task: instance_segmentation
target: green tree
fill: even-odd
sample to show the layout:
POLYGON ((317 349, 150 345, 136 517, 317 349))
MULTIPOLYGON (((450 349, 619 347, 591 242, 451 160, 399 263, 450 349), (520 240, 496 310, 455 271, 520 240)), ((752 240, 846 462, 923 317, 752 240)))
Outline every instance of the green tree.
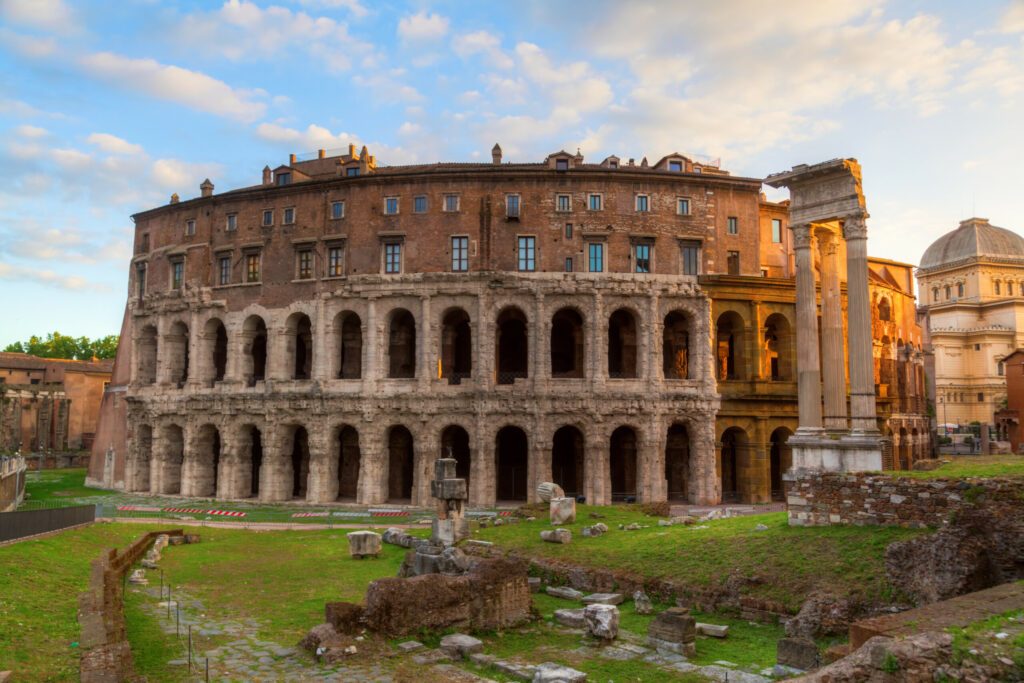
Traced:
POLYGON ((2 350, 6 352, 24 353, 44 358, 53 358, 74 360, 109 359, 116 355, 118 340, 118 335, 111 335, 93 340, 83 336, 76 338, 55 331, 47 334, 45 339, 35 335, 31 336, 26 342, 14 342, 2 350))

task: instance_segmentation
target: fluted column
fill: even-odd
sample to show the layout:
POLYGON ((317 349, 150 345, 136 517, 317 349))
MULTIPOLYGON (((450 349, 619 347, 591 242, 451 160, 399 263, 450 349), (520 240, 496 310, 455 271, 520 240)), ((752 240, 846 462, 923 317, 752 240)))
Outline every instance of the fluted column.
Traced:
POLYGON ((821 346, 824 401, 824 427, 829 430, 847 430, 846 376, 843 343, 843 328, 837 255, 838 247, 837 235, 827 230, 820 230, 817 234, 821 258, 822 342, 821 346))
POLYGON ((418 326, 417 353, 417 362, 418 366, 415 373, 421 390, 428 390, 432 380, 437 374, 437 357, 438 343, 433 339, 432 326, 431 300, 430 296, 421 296, 421 305, 420 318, 418 326))
POLYGON ((848 336, 850 367, 852 430, 864 432, 877 432, 877 426, 873 378, 871 324, 868 283, 867 229, 864 215, 845 218, 843 228, 847 249, 848 315, 848 336))
POLYGON ((813 235, 810 224, 790 225, 793 232, 796 258, 797 358, 799 423, 800 430, 817 430, 822 428, 821 389, 814 266, 812 250, 813 235))

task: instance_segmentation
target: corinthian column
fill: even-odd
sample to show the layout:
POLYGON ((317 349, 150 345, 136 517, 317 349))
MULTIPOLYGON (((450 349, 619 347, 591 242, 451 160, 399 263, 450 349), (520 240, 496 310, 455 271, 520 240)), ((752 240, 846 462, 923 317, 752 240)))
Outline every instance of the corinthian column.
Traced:
POLYGON ((837 256, 838 244, 837 236, 829 230, 823 230, 817 233, 821 257, 822 343, 822 369, 824 389, 824 427, 829 430, 847 430, 846 376, 843 346, 843 329, 837 256))
POLYGON ((843 231, 847 246, 848 316, 848 336, 850 367, 852 430, 863 432, 876 432, 877 428, 874 391, 870 310, 869 305, 866 215, 848 217, 844 220, 843 231))
POLYGON ((790 225, 793 232, 796 258, 797 358, 799 430, 820 430, 822 426, 821 399, 821 374, 820 369, 814 268, 812 250, 813 235, 809 224, 790 225))

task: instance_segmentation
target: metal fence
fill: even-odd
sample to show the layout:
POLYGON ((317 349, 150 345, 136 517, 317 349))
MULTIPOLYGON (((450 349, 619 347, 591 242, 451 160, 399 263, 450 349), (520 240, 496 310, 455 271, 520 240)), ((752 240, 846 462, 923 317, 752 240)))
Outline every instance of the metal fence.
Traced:
POLYGON ((69 507, 8 512, 0 514, 0 542, 8 541, 66 528, 85 523, 94 521, 96 516, 96 507, 92 505, 80 505, 69 507))

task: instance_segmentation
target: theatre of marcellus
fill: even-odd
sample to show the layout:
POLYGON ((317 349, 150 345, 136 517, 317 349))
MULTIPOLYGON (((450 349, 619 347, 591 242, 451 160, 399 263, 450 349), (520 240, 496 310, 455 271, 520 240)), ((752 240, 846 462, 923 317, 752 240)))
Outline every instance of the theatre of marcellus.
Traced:
POLYGON ((609 157, 595 164, 562 150, 537 163, 506 163, 497 144, 490 162, 383 167, 365 148, 316 153, 263 172, 261 184, 217 194, 207 179, 196 196, 136 214, 128 300, 113 380, 106 391, 88 481, 136 492, 223 499, 426 505, 434 459, 450 454, 469 483, 470 506, 491 506, 534 500, 536 484, 551 480, 590 503, 675 501, 703 504, 781 500, 783 475, 793 462, 788 439, 798 430, 796 264, 798 251, 811 301, 800 320, 819 321, 824 388, 824 429, 846 430, 846 414, 861 428, 878 429, 884 468, 906 468, 931 452, 921 331, 915 320, 912 265, 867 257, 870 331, 857 324, 854 336, 870 335, 874 378, 865 377, 864 357, 847 358, 847 241, 805 225, 789 227, 789 202, 767 201, 759 178, 734 177, 714 162, 672 153, 654 163, 609 157), (861 390, 848 411, 850 366, 874 394, 874 424, 857 411, 869 403, 861 390))

